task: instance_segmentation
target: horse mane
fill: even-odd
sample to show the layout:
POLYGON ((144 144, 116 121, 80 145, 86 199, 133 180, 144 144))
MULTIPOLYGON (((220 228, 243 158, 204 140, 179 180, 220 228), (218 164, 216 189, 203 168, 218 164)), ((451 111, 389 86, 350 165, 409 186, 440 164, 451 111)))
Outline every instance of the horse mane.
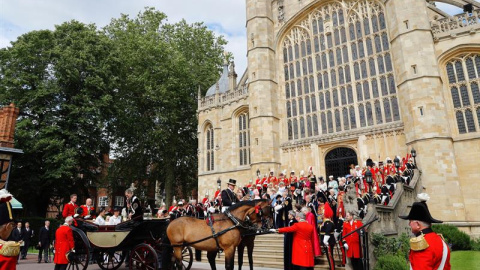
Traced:
POLYGON ((232 211, 242 206, 248 205, 249 206, 253 206, 257 205, 258 202, 267 202, 267 200, 265 199, 255 199, 257 200, 246 201, 242 201, 233 205, 229 207, 229 211, 232 211))

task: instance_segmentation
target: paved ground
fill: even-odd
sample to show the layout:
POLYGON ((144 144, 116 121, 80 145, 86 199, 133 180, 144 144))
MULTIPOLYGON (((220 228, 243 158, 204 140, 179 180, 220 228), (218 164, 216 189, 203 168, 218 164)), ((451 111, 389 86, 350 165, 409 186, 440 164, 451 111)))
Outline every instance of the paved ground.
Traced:
MULTIPOLYGON (((50 270, 54 269, 54 263, 37 263, 37 255, 29 254, 26 260, 20 260, 17 266, 17 270, 50 270)), ((209 263, 203 262, 198 262, 194 261, 191 269, 193 270, 206 269, 210 269, 209 263)), ((100 270, 97 264, 93 264, 88 266, 88 270, 100 270)), ((256 270, 279 270, 277 269, 269 268, 265 268, 255 267, 256 270)), ((225 269, 224 265, 217 265, 217 270, 223 270, 225 269)), ((129 269, 122 265, 118 270, 124 270, 129 269)), ((239 269, 236 265, 234 269, 239 269)))

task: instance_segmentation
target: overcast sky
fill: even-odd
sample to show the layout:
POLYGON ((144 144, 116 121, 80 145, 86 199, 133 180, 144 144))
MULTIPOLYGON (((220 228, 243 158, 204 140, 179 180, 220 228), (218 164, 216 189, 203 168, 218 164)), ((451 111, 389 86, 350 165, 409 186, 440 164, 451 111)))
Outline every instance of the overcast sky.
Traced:
MULTIPOLYGON (((0 48, 6 47, 19 36, 32 30, 49 29, 54 29, 54 26, 74 19, 84 23, 95 23, 99 28, 108 24, 112 18, 117 18, 123 13, 133 18, 147 6, 154 7, 158 10, 164 12, 168 17, 169 22, 177 22, 183 18, 190 23, 201 21, 216 33, 225 37, 228 42, 226 50, 234 55, 237 73, 241 76, 246 68, 246 51, 245 0, 0 0, 0 48)), ((453 15, 462 11, 449 5, 440 3, 436 5, 453 15)))

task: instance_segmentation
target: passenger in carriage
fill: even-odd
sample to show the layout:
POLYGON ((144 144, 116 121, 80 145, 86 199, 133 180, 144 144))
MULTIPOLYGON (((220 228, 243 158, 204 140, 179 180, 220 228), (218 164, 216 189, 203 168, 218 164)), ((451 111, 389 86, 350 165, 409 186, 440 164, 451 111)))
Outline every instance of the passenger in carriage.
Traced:
POLYGON ((96 217, 92 214, 94 214, 94 210, 93 203, 91 198, 87 198, 85 204, 81 206, 79 207, 81 207, 83 211, 81 215, 82 218, 86 220, 93 219, 96 217))
POLYGON ((94 222, 96 224, 101 226, 106 225, 105 219, 104 219, 106 212, 105 208, 103 207, 101 207, 99 211, 98 215, 94 222))
POLYGON ((120 209, 116 207, 115 209, 114 207, 114 212, 113 216, 110 217, 108 225, 116 225, 122 222, 122 217, 120 215, 120 209))

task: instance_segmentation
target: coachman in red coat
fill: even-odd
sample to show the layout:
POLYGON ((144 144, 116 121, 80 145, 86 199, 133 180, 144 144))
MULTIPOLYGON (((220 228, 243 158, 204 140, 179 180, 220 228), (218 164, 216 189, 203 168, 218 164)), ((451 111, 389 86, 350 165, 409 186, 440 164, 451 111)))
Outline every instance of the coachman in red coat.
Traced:
POLYGON ((68 252, 74 249, 74 242, 72 230, 69 226, 72 224, 73 218, 69 216, 65 220, 64 224, 58 228, 55 234, 55 255, 54 260, 55 266, 55 270, 65 270, 69 262, 66 256, 67 252, 68 252))
MULTIPOLYGON (((313 241, 314 227, 305 221, 305 213, 298 213, 296 218, 299 222, 294 224, 293 226, 280 228, 278 229, 278 233, 293 233, 292 258, 292 264, 299 267, 309 269, 313 269, 314 265, 314 252, 313 241)), ((270 230, 277 232, 274 228, 270 230)))
POLYGON ((72 194, 71 196, 70 194, 70 202, 64 205, 63 211, 62 214, 63 218, 65 218, 69 216, 73 216, 72 217, 76 214, 76 210, 78 206, 76 204, 77 199, 77 195, 76 194, 72 194))
MULTIPOLYGON (((347 257, 350 258, 351 263, 354 270, 363 270, 361 246, 360 243, 360 234, 357 232, 345 237, 343 243, 344 247, 347 252, 347 257)), ((360 220, 354 220, 354 216, 352 212, 347 212, 346 216, 346 220, 343 224, 343 231, 342 235, 345 235, 357 229, 363 225, 360 220)))
POLYGON ((435 270, 439 269, 444 270, 451 270, 450 259, 450 251, 442 236, 435 233, 430 227, 432 223, 443 223, 442 221, 434 219, 430 213, 426 201, 428 201, 429 197, 425 192, 417 195, 420 202, 414 202, 408 216, 399 216, 400 218, 409 220, 409 225, 411 228, 412 232, 416 237, 410 239, 410 252, 409 257, 410 265, 410 269, 415 270, 435 270))

